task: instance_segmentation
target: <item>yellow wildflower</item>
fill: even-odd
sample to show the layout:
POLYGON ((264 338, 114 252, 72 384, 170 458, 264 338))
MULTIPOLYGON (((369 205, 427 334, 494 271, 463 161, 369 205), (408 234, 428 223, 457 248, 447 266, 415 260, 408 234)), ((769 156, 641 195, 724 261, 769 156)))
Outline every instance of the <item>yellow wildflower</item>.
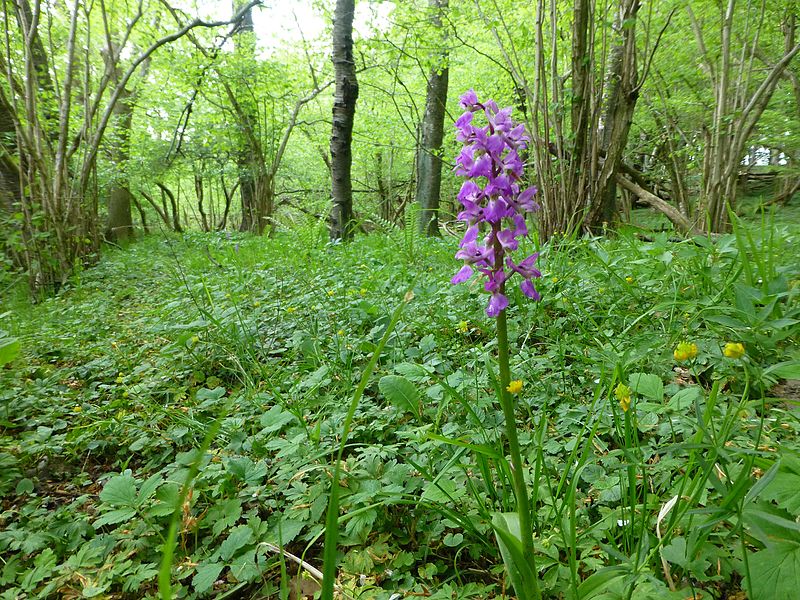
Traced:
POLYGON ((619 402, 620 406, 624 412, 628 411, 631 405, 631 389, 626 385, 620 382, 615 389, 615 395, 619 402))
POLYGON ((509 383, 506 390, 512 394, 518 394, 522 389, 524 383, 520 380, 514 380, 509 383))
POLYGON ((290 314, 295 312, 296 310, 296 308, 291 306, 289 307, 287 307, 286 312, 290 314))
POLYGON ((680 362, 696 358, 698 352, 697 344, 683 341, 678 344, 673 353, 674 359, 680 362))
POLYGON ((253 302, 253 306, 257 308, 258 307, 261 305, 260 301, 257 300, 253 302))
POLYGON ((82 411, 82 407, 80 405, 76 405, 73 409, 73 413, 74 412, 78 413, 82 411))
POLYGON ((629 284, 633 283, 634 279, 632 276, 627 276, 625 279, 625 281, 629 284))
POLYGON ((365 288, 361 288, 360 291, 360 295, 362 296, 366 296, 367 292, 367 289, 365 288))
POLYGON ((345 334, 344 330, 341 329, 337 331, 337 335, 342 336, 345 334))
POLYGON ((733 359, 738 359, 742 357, 745 353, 745 349, 743 344, 739 343, 727 342, 723 350, 723 354, 727 357, 733 359))
POLYGON ((327 293, 328 296, 331 297, 335 295, 335 294, 334 290, 329 290, 327 293))
POLYGON ((458 331, 461 333, 467 333, 469 329, 469 326, 467 321, 463 320, 459 322, 458 327, 458 331))

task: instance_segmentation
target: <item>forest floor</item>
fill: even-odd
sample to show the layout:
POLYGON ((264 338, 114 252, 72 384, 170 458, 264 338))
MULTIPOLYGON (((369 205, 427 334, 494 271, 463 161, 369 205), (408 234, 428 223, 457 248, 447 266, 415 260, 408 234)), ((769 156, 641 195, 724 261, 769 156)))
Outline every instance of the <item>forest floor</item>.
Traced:
MULTIPOLYGON (((0 369, 0 598, 154 598, 162 548, 173 514, 180 525, 171 578, 178 598, 310 598, 317 586, 276 545, 319 569, 331 460, 353 392, 395 309, 410 288, 415 293, 382 353, 357 409, 343 463, 338 591, 341 598, 490 598, 511 596, 491 526, 492 514, 514 509, 509 473, 500 438, 502 418, 487 370, 496 349, 492 320, 484 316, 486 297, 476 286, 448 284, 460 265, 452 258, 457 239, 423 240, 401 230, 363 237, 348 245, 327 245, 323 229, 308 229, 267 239, 221 234, 153 235, 121 250, 109 249, 95 267, 79 273, 55 296, 33 306, 4 302, 0 326, 21 341, 21 355, 0 369), (184 503, 179 505, 179 489, 214 422, 220 423, 184 503)), ((559 598, 793 598, 797 588, 800 451, 797 386, 800 375, 800 228, 788 210, 776 225, 753 218, 734 235, 674 242, 668 233, 648 233, 648 242, 632 227, 609 239, 556 240, 541 249, 540 303, 512 292, 509 316, 513 378, 523 380, 517 414, 535 502, 536 559, 546 597, 559 598), (696 345, 696 356, 677 361, 674 352, 680 341, 696 345)))

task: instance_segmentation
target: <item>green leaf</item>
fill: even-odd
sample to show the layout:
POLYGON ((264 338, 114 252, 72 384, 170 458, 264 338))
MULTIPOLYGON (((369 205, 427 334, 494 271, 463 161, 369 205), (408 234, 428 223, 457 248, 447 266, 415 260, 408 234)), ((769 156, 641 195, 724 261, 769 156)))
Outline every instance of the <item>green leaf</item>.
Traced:
POLYGON ((302 530, 306 522, 283 518, 271 528, 266 538, 277 545, 285 545, 293 541, 302 530))
POLYGON ((261 432, 262 434, 266 434, 276 432, 282 429, 284 425, 292 421, 296 418, 292 413, 285 411, 279 406, 275 405, 260 417, 260 423, 263 428, 261 432))
POLYGON ((243 547, 249 542, 252 536, 252 530, 247 525, 242 525, 233 529, 226 540, 220 546, 218 553, 219 557, 225 561, 229 560, 243 547))
POLYGON ((114 509, 105 513, 95 520, 94 525, 95 529, 98 529, 106 525, 115 525, 119 523, 126 522, 130 520, 136 516, 136 511, 132 508, 120 508, 118 509, 114 509))
POLYGON ((725 315, 716 315, 712 316, 706 316, 705 320, 723 325, 729 327, 733 329, 741 329, 743 330, 747 328, 747 325, 743 322, 739 320, 729 316, 725 315))
POLYGON ((17 483, 15 491, 16 495, 29 494, 34 491, 34 485, 32 480, 28 478, 23 478, 17 483))
POLYGON ((660 377, 652 374, 642 373, 632 373, 629 378, 630 387, 635 392, 645 397, 658 401, 662 401, 664 393, 663 383, 660 377))
POLYGON ((450 547, 457 547, 461 545, 464 539, 463 534, 459 533, 447 533, 443 539, 444 545, 450 547))
POLYGON ((402 411, 411 413, 419 417, 419 392, 412 382, 402 376, 394 375, 388 375, 381 378, 379 382, 379 387, 380 391, 392 405, 402 411))
POLYGON ((196 400, 201 401, 218 401, 225 395, 226 391, 223 387, 217 387, 213 389, 203 388, 199 389, 196 394, 196 400))
POLYGON ((519 513, 495 513, 492 518, 491 524, 495 532, 502 558, 510 579, 518 597, 523 598, 529 597, 531 591, 536 587, 535 582, 536 574, 531 567, 530 563, 525 557, 520 532, 519 513))
POLYGON ((764 371, 764 375, 770 375, 782 379, 800 379, 800 361, 785 361, 769 367, 764 371))
POLYGON ((800 544, 786 542, 778 542, 752 555, 749 560, 748 588, 752 589, 753 595, 752 600, 793 600, 797 598, 797 587, 800 580, 800 544))
POLYGON ((195 574, 193 577, 192 582, 196 592, 201 594, 210 589, 221 573, 225 565, 216 561, 211 563, 202 563, 197 566, 195 574))
POLYGON ((143 482, 137 496, 137 505, 140 506, 150 499, 162 483, 162 479, 160 474, 156 473, 143 482))
POLYGON ((780 466, 777 473, 774 478, 762 493, 760 497, 770 500, 774 500, 779 506, 795 516, 800 515, 800 459, 785 454, 780 461, 780 466))
POLYGON ((597 597, 618 583, 629 575, 629 567, 622 565, 615 565, 602 568, 590 576, 581 583, 578 589, 578 597, 582 600, 589 600, 597 597))
POLYGON ((2 338, 0 341, 0 367, 14 360, 20 354, 20 344, 18 338, 2 338))
POLYGON ((110 478, 106 483, 99 495, 101 501, 113 506, 124 507, 131 507, 136 506, 137 494, 135 477, 127 473, 110 478))
POLYGON ((684 412, 688 409, 694 406, 695 402, 702 397, 702 393, 698 387, 692 386, 680 390, 672 397, 668 403, 669 408, 678 412, 684 412))

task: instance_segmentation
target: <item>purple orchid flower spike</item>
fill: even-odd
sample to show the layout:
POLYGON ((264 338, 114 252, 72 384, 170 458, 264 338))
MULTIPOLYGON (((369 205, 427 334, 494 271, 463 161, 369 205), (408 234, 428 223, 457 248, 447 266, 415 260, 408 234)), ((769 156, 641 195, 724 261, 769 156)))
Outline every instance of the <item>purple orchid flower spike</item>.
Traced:
POLYGON ((456 121, 457 139, 465 145, 456 160, 455 173, 466 178, 457 197, 464 208, 457 217, 469 225, 455 257, 464 261, 464 265, 451 281, 454 285, 471 279, 476 270, 487 277, 483 288, 491 295, 486 311, 490 317, 496 317, 509 306, 509 301, 505 293, 505 282, 516 273, 522 277, 520 288, 527 297, 537 300, 541 297, 531 279, 542 277, 535 265, 539 253, 527 257, 517 264, 509 255, 519 249, 519 240, 528 236, 526 214, 538 211, 540 207, 533 198, 538 190, 533 186, 521 189, 524 166, 519 151, 527 147, 529 139, 524 126, 513 121, 510 108, 499 109, 493 99, 480 103, 475 90, 469 90, 460 97, 460 104, 466 111, 456 121), (484 128, 476 125, 476 114, 484 114, 487 124, 484 128), (486 232, 480 243, 478 237, 486 232))

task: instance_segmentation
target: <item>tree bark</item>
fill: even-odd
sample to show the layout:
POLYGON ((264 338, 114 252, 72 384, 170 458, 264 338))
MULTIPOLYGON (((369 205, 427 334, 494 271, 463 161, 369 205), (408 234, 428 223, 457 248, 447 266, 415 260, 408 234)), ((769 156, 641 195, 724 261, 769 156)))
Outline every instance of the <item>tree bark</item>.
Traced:
POLYGON ((347 240, 353 237, 353 210, 351 172, 352 160, 352 134, 356 104, 359 92, 353 53, 352 29, 355 6, 354 0, 337 0, 334 15, 333 44, 333 60, 335 72, 335 92, 333 108, 333 122, 330 146, 332 174, 332 207, 330 221, 330 240, 347 240))
POLYGON ((603 159, 595 185, 593 196, 593 204, 588 224, 592 229, 596 230, 613 223, 617 216, 617 181, 616 177, 627 142, 638 96, 638 74, 636 62, 636 18, 641 5, 639 0, 620 0, 615 27, 617 35, 617 44, 611 49, 610 64, 606 83, 607 95, 603 120, 603 129, 600 143, 603 159))
MULTIPOLYGON (((117 139, 112 148, 111 157, 114 163, 120 171, 115 177, 109 191, 108 202, 108 213, 105 237, 109 240, 115 242, 126 242, 134 237, 134 232, 132 214, 132 198, 127 171, 127 165, 130 153, 130 136, 133 114, 133 103, 135 99, 135 93, 126 88, 122 88, 113 109, 114 127, 117 139)), ((113 57, 118 55, 119 48, 113 43, 105 55, 107 60, 107 68, 113 70, 115 74, 114 78, 117 82, 122 74, 119 64, 112 64, 113 57)), ((146 65, 142 71, 146 73, 146 65)))
MULTIPOLYGON (((444 47, 436 58, 430 72, 427 86, 426 105, 421 128, 421 138, 417 153, 417 174, 416 201, 420 207, 418 227, 421 233, 430 236, 439 236, 438 215, 439 210, 442 169, 442 148, 444 121, 447 99, 449 70, 447 64, 449 55, 444 47)), ((429 0, 431 13, 431 21, 435 28, 442 29, 442 14, 448 7, 448 0, 429 0)))

